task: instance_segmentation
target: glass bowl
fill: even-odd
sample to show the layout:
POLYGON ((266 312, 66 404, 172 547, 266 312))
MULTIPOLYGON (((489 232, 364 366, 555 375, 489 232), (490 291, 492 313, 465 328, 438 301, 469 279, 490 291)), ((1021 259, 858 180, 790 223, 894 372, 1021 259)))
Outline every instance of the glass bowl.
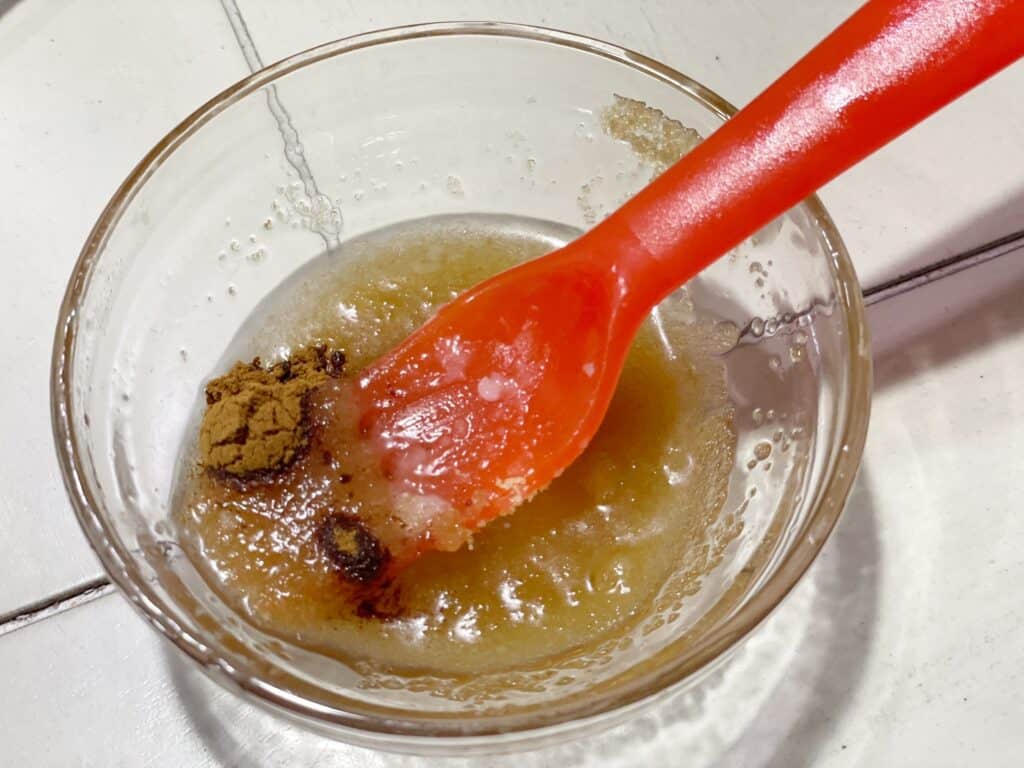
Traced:
POLYGON ((339 242, 410 218, 471 212, 539 219, 581 231, 633 194, 679 153, 677 138, 711 133, 734 109, 700 84, 654 61, 612 45, 553 30, 496 23, 443 23, 380 31, 320 46, 258 72, 203 105, 152 150, 117 191, 86 242, 62 303, 53 356, 52 407, 55 438, 65 483, 83 530, 115 584, 154 627, 223 684, 335 737, 372 747, 403 751, 500 750, 543 742, 609 725, 666 690, 694 684, 777 605, 811 564, 841 512, 860 460, 869 414, 870 366, 860 291, 841 239, 817 198, 807 199, 691 282, 681 293, 695 314, 720 324, 736 341, 722 357, 735 410, 736 458, 720 517, 739 525, 739 535, 700 567, 699 588, 674 596, 672 582, 663 587, 666 607, 644 624, 608 665, 558 670, 561 684, 520 687, 503 700, 487 701, 421 686, 366 687, 357 669, 269 637, 225 607, 181 552, 170 515, 175 469, 197 395, 249 313, 285 277, 339 242), (610 128, 609 115, 623 107, 634 117, 627 135, 610 128))

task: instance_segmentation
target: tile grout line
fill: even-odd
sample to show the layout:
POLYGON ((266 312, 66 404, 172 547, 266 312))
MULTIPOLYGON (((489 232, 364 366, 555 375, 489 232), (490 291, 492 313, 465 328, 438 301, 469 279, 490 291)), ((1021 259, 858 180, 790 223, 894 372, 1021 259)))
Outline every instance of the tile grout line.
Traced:
POLYGON ((0 638, 25 627, 88 603, 114 592, 114 587, 106 576, 93 579, 64 591, 27 605, 12 612, 0 616, 0 638))
POLYGON ((903 274, 874 286, 863 289, 865 304, 869 306, 894 298, 931 283, 952 276, 1010 254, 1024 250, 1024 229, 1010 234, 910 272, 903 274))
MULTIPOLYGON (((107 577, 101 576, 0 615, 0 637, 112 593, 116 591, 107 577)), ((268 108, 278 127, 284 146, 285 159, 297 174, 302 182, 306 196, 312 201, 327 199, 320 193, 315 179, 305 157, 305 151, 290 114, 279 99, 276 85, 271 84, 266 90, 268 108)), ((246 64, 251 73, 256 73, 265 67, 236 0, 219 0, 246 64)), ((325 247, 331 248, 338 244, 338 235, 314 220, 312 230, 323 239, 325 247)))
MULTIPOLYGON (((273 83, 266 87, 267 105, 284 143, 284 153, 286 161, 298 175, 314 212, 319 208, 324 208, 330 213, 337 213, 328 198, 320 192, 316 181, 306 159, 304 146, 290 114, 279 98, 277 85, 273 83)), ((220 0, 220 4, 226 15, 234 36, 250 72, 255 73, 263 69, 264 64, 236 0, 220 0)), ((340 243, 336 227, 327 226, 315 215, 309 228, 322 238, 325 248, 334 248, 340 243)))

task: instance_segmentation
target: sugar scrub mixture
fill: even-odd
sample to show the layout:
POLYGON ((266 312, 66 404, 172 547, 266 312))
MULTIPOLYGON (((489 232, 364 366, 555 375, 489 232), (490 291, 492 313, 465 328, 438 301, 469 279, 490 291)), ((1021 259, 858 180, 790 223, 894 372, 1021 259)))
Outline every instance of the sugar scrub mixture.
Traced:
POLYGON ((344 431, 345 413, 326 418, 329 396, 423 322, 437 306, 490 275, 561 244, 528 224, 509 229, 482 216, 413 222, 348 243, 290 277, 253 315, 228 353, 230 361, 257 353, 272 364, 238 364, 208 386, 206 412, 176 512, 187 554, 225 601, 263 630, 289 642, 386 675, 452 678, 544 668, 567 657, 582 658, 649 619, 670 589, 676 603, 693 593, 740 526, 720 524, 736 441, 720 356, 736 336, 695 318, 683 293, 668 299, 638 334, 602 429, 583 455, 552 485, 508 517, 493 522, 456 553, 429 552, 398 575, 371 604, 354 600, 338 570, 372 566, 358 530, 339 522, 338 509, 379 510, 387 504, 352 431, 344 431))

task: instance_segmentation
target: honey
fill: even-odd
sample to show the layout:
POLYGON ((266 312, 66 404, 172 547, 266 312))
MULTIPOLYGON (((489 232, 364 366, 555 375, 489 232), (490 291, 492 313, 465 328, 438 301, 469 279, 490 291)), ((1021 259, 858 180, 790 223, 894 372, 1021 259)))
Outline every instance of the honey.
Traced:
POLYGON ((262 479, 258 493, 243 482, 227 482, 200 471, 187 472, 176 515, 188 555, 224 600, 255 625, 286 641, 387 675, 453 677, 540 668, 568 655, 581 656, 649 619, 665 589, 687 590, 679 577, 692 553, 707 549, 708 529, 719 519, 734 461, 735 435, 719 354, 729 343, 711 325, 694 318, 683 294, 671 297, 637 336, 606 419, 587 451, 548 488, 509 516, 493 522, 457 552, 429 552, 394 579, 371 603, 353 599, 330 555, 354 551, 357 533, 334 524, 341 509, 381 513, 389 503, 354 429, 354 414, 344 414, 344 389, 364 366, 399 342, 439 305, 493 273, 557 247, 573 233, 542 223, 486 215, 419 221, 350 242, 299 271, 268 298, 241 331, 225 360, 283 357, 294 348, 320 343, 345 351, 348 363, 341 379, 323 386, 310 400, 311 437, 309 451, 284 472, 262 479))

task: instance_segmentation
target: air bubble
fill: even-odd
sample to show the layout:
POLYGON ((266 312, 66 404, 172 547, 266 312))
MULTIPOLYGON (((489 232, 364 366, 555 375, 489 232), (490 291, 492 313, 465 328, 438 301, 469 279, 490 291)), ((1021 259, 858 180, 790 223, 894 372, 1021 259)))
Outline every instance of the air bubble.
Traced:
POLYGON ((764 413, 761 408, 754 408, 751 415, 753 421, 755 425, 760 426, 764 421, 765 417, 764 413))
POLYGON ((754 455, 757 460, 762 461, 768 458, 772 452, 772 444, 766 441, 761 441, 754 448, 754 455))
POLYGON ((229 244, 230 250, 235 252, 239 251, 241 246, 240 242, 236 239, 232 239, 229 244))

